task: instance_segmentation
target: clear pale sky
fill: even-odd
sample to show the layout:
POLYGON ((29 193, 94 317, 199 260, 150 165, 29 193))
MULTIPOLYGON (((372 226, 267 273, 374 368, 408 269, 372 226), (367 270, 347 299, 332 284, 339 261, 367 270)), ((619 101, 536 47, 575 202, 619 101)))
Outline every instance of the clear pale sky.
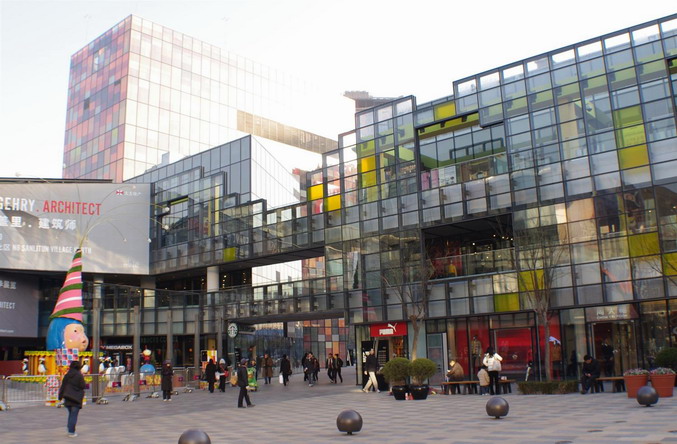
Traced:
POLYGON ((134 14, 249 58, 319 84, 324 84, 340 93, 347 90, 365 90, 376 96, 416 95, 419 103, 451 94, 452 81, 524 58, 677 12, 676 0, 656 0, 644 1, 570 0, 565 2, 488 0, 463 2, 451 0, 315 0, 121 1, 0 0, 0 177, 61 177, 61 172, 70 56, 129 14, 134 14))

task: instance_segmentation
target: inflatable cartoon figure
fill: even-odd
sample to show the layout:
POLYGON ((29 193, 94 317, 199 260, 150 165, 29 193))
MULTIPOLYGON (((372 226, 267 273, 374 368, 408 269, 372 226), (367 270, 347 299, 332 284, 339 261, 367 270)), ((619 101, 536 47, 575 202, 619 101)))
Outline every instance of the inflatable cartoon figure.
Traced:
POLYGON ((47 334, 47 350, 66 349, 77 349, 85 352, 89 343, 84 327, 82 313, 84 309, 82 301, 82 252, 79 248, 74 256, 63 286, 60 291, 56 305, 50 318, 50 322, 47 334))

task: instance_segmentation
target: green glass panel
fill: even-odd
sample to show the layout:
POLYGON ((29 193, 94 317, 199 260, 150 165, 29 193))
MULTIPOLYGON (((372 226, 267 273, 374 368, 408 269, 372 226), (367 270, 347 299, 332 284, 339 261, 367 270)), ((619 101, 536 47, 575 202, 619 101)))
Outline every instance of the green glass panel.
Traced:
POLYGON ((623 70, 608 74, 609 83, 610 89, 615 90, 628 86, 636 84, 636 76, 635 67, 623 70))
POLYGON ((413 146, 404 145, 400 145, 398 148, 398 157, 400 162, 404 162, 413 161, 414 159, 414 153, 413 146))
POLYGON ((512 293, 508 294, 494 295, 494 308, 496 312, 516 311, 520 310, 519 296, 518 293, 512 293))
POLYGON ((643 144, 647 143, 646 142, 646 137, 643 125, 639 125, 635 126, 616 130, 616 138, 617 146, 620 148, 643 144))
POLYGON ((658 233, 654 232, 652 233, 647 233, 630 236, 628 237, 630 254, 631 257, 635 257, 659 254, 660 252, 658 236, 658 233))
POLYGON ((558 103, 580 99, 580 91, 578 82, 560 87, 554 89, 556 98, 558 103))
POLYGON ((527 100, 525 96, 521 98, 512 100, 505 102, 505 113, 507 117, 522 114, 527 112, 527 100))
POLYGON ((553 92, 550 90, 530 95, 529 98, 531 105, 532 110, 538 110, 553 106, 554 102, 553 97, 553 92))
POLYGON ((375 153, 375 144, 374 140, 371 140, 357 144, 357 155, 358 157, 362 157, 372 155, 375 153))
POLYGON ((600 76, 594 78, 582 81, 581 83, 583 90, 583 95, 588 96, 602 92, 605 92, 607 89, 607 83, 606 76, 600 76))
POLYGON ((639 105, 635 106, 613 111, 613 116, 614 124, 615 128, 621 128, 629 126, 637 125, 643 123, 641 108, 639 105))

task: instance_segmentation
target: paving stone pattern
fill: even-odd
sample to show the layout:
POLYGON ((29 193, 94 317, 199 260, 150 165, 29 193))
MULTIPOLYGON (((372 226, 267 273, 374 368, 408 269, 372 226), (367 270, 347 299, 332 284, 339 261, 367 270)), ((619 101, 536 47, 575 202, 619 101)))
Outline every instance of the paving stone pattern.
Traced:
POLYGON ((498 421, 487 416, 485 408, 489 396, 469 395, 434 395, 423 401, 396 401, 386 393, 365 393, 348 381, 355 378, 344 370, 345 384, 329 384, 326 375, 311 389, 295 375, 287 388, 276 382, 270 385, 260 384, 258 391, 250 395, 255 408, 237 409, 237 388, 228 386, 226 393, 202 391, 177 395, 171 403, 156 399, 141 398, 133 402, 122 402, 122 396, 111 397, 108 405, 87 405, 80 413, 77 430, 79 437, 72 439, 66 436, 67 410, 41 406, 18 406, 0 414, 0 444, 64 443, 177 443, 182 432, 191 428, 201 429, 209 435, 213 444, 232 443, 327 443, 332 442, 393 443, 553 443, 652 443, 677 442, 677 398, 662 398, 655 407, 645 408, 622 393, 551 395, 503 395, 510 407, 508 416, 498 421), (343 409, 354 409, 360 413, 364 422, 362 431, 351 436, 337 432, 336 417, 343 409))

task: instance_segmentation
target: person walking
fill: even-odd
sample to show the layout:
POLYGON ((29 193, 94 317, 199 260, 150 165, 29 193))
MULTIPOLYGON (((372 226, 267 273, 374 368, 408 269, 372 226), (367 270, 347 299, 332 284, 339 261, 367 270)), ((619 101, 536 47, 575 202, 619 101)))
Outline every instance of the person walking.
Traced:
POLYGON ((69 437, 73 438, 79 436, 76 432, 76 426, 79 412, 82 406, 84 396, 85 382, 84 377, 80 371, 81 367, 79 361, 72 361, 70 367, 63 379, 58 394, 58 399, 64 401, 64 405, 68 411, 67 429, 69 437))
POLYGON ((282 358, 280 361, 280 374, 282 375, 283 379, 283 385, 286 386, 289 381, 289 377, 292 373, 291 368, 291 363, 288 358, 286 354, 283 354, 282 358))
POLYGON ((245 408, 242 401, 246 401, 248 407, 254 407, 255 405, 251 403, 249 396, 248 389, 248 376, 247 359, 242 359, 238 368, 237 373, 237 384, 240 390, 238 398, 238 408, 245 408))
POLYGON ((343 365, 343 362, 338 354, 336 354, 335 357, 335 375, 334 380, 336 383, 336 377, 340 378, 341 384, 343 381, 341 373, 341 369, 343 365))
POLYGON ((479 370, 477 374, 478 379, 480 387, 480 395, 490 395, 490 387, 491 381, 485 365, 482 365, 479 370))
POLYGON ((306 352, 301 360, 301 365, 304 370, 304 382, 309 380, 308 374, 306 371, 306 364, 308 357, 309 352, 306 352))
POLYGON ((375 391, 380 393, 380 391, 376 377, 376 373, 378 369, 378 363, 377 359, 375 355, 374 349, 371 349, 366 359, 365 363, 365 367, 364 374, 368 376, 368 380, 365 386, 362 390, 365 392, 369 392, 373 386, 375 391))
POLYGON ((500 384, 499 375, 502 368, 501 365, 502 357, 497 353, 495 353, 493 347, 488 347, 482 363, 486 366, 488 371, 491 383, 490 386, 490 395, 500 394, 500 384))
POLYGON ((219 362, 218 370, 219 376, 219 390, 224 393, 225 393, 226 383, 228 376, 228 367, 227 367, 225 359, 221 358, 219 362))
POLYGON ((216 374, 217 368, 213 360, 214 359, 210 359, 205 369, 205 376, 208 383, 209 392, 214 394, 214 387, 216 379, 216 374))
POLYGON ((262 361, 263 373, 265 384, 270 384, 273 374, 273 369, 274 363, 272 357, 267 353, 265 353, 262 361))
POLYGON ((161 387, 163 394, 163 402, 171 401, 171 395, 173 388, 173 368, 170 360, 165 360, 161 370, 161 387))
POLYGON ((304 371, 308 377, 309 387, 313 386, 317 380, 317 369, 319 366, 317 359, 313 355, 313 354, 309 352, 306 358, 304 371))
POLYGON ((327 373, 328 377, 329 378, 331 383, 336 383, 335 366, 335 361, 334 357, 332 353, 329 353, 327 358, 325 361, 325 368, 327 369, 327 373))

